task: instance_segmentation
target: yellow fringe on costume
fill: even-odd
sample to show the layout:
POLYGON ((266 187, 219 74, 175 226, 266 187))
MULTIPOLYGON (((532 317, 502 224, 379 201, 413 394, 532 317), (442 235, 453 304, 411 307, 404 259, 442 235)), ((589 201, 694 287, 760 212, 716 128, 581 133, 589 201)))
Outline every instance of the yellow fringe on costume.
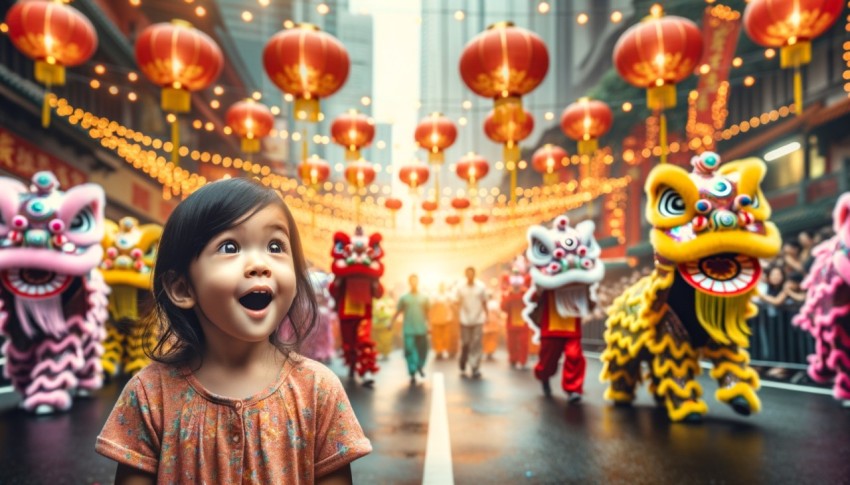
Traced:
POLYGON ((683 420, 691 414, 705 415, 708 411, 708 406, 703 400, 693 401, 685 401, 677 408, 673 405, 671 400, 668 399, 666 403, 669 418, 674 422, 678 422, 683 420))
POLYGON ((743 397, 748 403, 752 413, 756 413, 760 412, 761 408, 760 400, 756 394, 755 388, 744 382, 739 382, 731 387, 718 389, 715 394, 715 397, 718 401, 726 403, 737 397, 743 397))
POLYGON ((748 347, 750 331, 747 321, 750 311, 750 301, 754 294, 754 290, 737 296, 725 297, 712 295, 699 291, 695 291, 695 307, 697 318, 702 326, 713 340, 725 345, 734 344, 744 348, 748 347))
POLYGON ((104 352, 101 358, 102 366, 105 374, 112 376, 116 375, 120 361, 121 363, 122 351, 124 344, 125 337, 113 324, 109 323, 106 326, 107 335, 103 344, 104 348, 104 352))

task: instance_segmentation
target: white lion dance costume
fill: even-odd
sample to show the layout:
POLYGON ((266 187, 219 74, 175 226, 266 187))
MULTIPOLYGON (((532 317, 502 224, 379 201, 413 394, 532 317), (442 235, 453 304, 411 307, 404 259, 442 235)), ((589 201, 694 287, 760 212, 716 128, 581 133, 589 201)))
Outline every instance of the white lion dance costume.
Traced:
POLYGON ((101 358, 108 290, 97 268, 103 253, 100 243, 104 230, 103 215, 105 200, 102 188, 92 184, 81 185, 62 192, 55 176, 49 172, 40 172, 33 175, 31 188, 13 179, 0 178, 0 332, 6 340, 2 350, 7 359, 5 374, 24 398, 22 408, 39 414, 70 409, 72 402, 72 393, 85 394, 102 387, 101 358))
MULTIPOLYGON (((145 356, 143 343, 144 333, 143 323, 138 318, 148 310, 151 303, 152 272, 157 248, 162 232, 162 227, 155 224, 139 225, 138 220, 131 217, 124 217, 117 224, 109 219, 105 221, 106 230, 102 243, 105 253, 101 266, 105 282, 110 286, 109 309, 111 321, 106 325, 107 335, 104 345, 105 350, 102 360, 103 369, 107 375, 113 376, 122 371, 127 374, 135 374, 149 363, 149 359, 145 356)), ((154 345, 156 336, 151 333, 148 345, 154 345)))
POLYGON ((533 340, 541 343, 539 360, 534 370, 535 377, 541 381, 544 393, 550 395, 549 379, 557 372, 557 365, 562 353, 565 357, 563 365, 562 387, 568 394, 570 401, 578 401, 582 394, 586 365, 581 346, 581 318, 589 314, 596 305, 596 290, 604 275, 604 266, 600 258, 601 250, 593 235, 595 224, 588 220, 571 227, 567 216, 559 216, 554 220, 551 230, 540 226, 532 226, 528 232, 529 247, 526 254, 530 266, 531 286, 525 294, 523 317, 534 333, 533 340))

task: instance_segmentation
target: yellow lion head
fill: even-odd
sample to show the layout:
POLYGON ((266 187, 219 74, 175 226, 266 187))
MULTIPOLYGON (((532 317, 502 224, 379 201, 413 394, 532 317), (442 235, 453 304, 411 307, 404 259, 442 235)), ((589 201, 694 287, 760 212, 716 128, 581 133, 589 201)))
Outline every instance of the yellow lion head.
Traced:
POLYGON ((126 285, 141 289, 151 289, 151 273, 156 255, 156 251, 162 232, 162 227, 154 224, 140 225, 137 219, 130 217, 124 217, 117 224, 110 220, 106 220, 106 226, 105 235, 101 243, 105 251, 101 267, 106 283, 110 285, 126 285))
POLYGON ((740 295, 754 288, 761 272, 758 258, 773 258, 780 250, 781 238, 775 225, 769 221, 771 209, 760 187, 767 168, 761 160, 753 158, 722 164, 719 156, 712 152, 705 152, 691 160, 692 173, 674 165, 659 165, 651 171, 645 186, 647 196, 646 217, 653 227, 650 238, 659 261, 677 264, 682 277, 697 290, 718 296, 740 295))

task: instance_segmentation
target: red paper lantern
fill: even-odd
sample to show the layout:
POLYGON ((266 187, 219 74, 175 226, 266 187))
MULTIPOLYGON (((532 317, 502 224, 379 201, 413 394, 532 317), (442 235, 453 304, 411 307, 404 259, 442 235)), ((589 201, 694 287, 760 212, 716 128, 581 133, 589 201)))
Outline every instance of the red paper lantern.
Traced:
POLYGON ((551 144, 547 144, 535 151, 532 158, 532 166, 534 170, 544 175, 544 180, 547 185, 554 183, 558 176, 556 172, 559 168, 566 166, 569 162, 569 158, 567 153, 563 148, 551 144))
POLYGON ((613 122, 613 113, 609 106, 601 101, 583 97, 566 107, 561 116, 561 129, 570 138, 578 142, 578 155, 592 155, 598 148, 598 138, 602 136, 609 131, 613 122))
POLYGON ((249 98, 234 104, 229 108, 225 115, 226 123, 241 140, 241 149, 247 153, 255 153, 260 151, 260 139, 268 135, 274 126, 274 117, 268 107, 249 98))
MULTIPOLYGON (((65 67, 77 66, 88 60, 96 51, 98 40, 95 29, 86 17, 73 7, 58 2, 27 0, 16 2, 9 10, 5 19, 8 29, 8 37, 16 48, 29 58, 35 61, 34 78, 46 86, 48 93, 52 86, 60 86, 65 84, 65 67)), ((44 99, 42 115, 42 123, 45 128, 50 125, 49 94, 44 99)))
POLYGON ((434 223, 434 219, 432 216, 428 215, 424 215, 419 218, 420 223, 425 226, 429 226, 434 223))
POLYGON ((452 199, 451 204, 452 207, 457 210, 464 210, 470 207, 471 203, 469 199, 465 198, 458 197, 452 199))
POLYGON ((298 166, 298 173, 303 182, 309 185, 316 186, 323 183, 329 179, 331 167, 329 163, 325 160, 320 158, 316 155, 313 156, 301 162, 298 166))
POLYGON ((519 161, 520 157, 520 149, 518 143, 528 137, 534 129, 534 119, 532 115, 525 110, 521 117, 515 111, 500 121, 496 115, 495 111, 491 111, 485 120, 484 125, 484 131, 488 138, 495 142, 504 144, 503 156, 506 166, 511 162, 515 163, 519 161))
POLYGON ((415 189, 424 184, 429 180, 430 172, 428 166, 421 164, 414 163, 404 165, 398 170, 400 180, 412 189, 415 189))
POLYGON ((797 0, 793 1, 751 0, 745 7, 743 21, 745 30, 754 42, 765 47, 780 48, 780 64, 782 68, 795 68, 794 88, 796 111, 799 116, 802 112, 802 78, 799 68, 811 62, 811 41, 825 32, 836 22, 844 7, 844 0, 797 0))
POLYGON ((475 187, 478 181, 487 175, 489 171, 489 165, 487 161, 484 157, 473 152, 470 152, 459 160, 456 165, 455 172, 458 177, 467 182, 470 188, 475 187))
MULTIPOLYGON (((135 49, 135 57, 140 69, 150 81, 162 88, 161 97, 162 110, 174 113, 185 113, 190 111, 191 103, 191 92, 204 89, 217 79, 223 67, 223 56, 221 50, 210 37, 187 22, 180 20, 174 20, 170 23, 159 23, 151 25, 144 29, 136 40, 135 49)), ((179 123, 175 117, 172 126, 172 162, 177 164, 179 160, 179 123)))
POLYGON ((294 110, 296 118, 313 122, 319 121, 320 108, 319 99, 329 96, 339 90, 347 79, 350 67, 350 61, 347 51, 342 43, 331 35, 323 32, 315 25, 302 23, 291 29, 281 31, 274 35, 265 46, 263 53, 263 65, 268 76, 281 90, 295 97, 294 110))
POLYGON ((423 209, 424 210, 428 212, 432 212, 438 209, 438 205, 436 202, 432 201, 423 201, 421 205, 423 209))
POLYGON ((161 105, 163 110, 176 113, 184 113, 190 110, 191 92, 205 89, 217 79, 223 67, 223 56, 219 47, 208 35, 182 20, 174 20, 169 23, 157 23, 145 28, 136 40, 135 49, 136 60, 139 67, 149 80, 162 88, 161 105))
POLYGON ((349 164, 345 169, 344 175, 349 184, 359 189, 366 187, 374 181, 376 174, 375 170, 370 163, 362 161, 357 161, 349 164))
POLYGON ((444 160, 444 150, 451 146, 455 142, 457 135, 457 130, 454 124, 451 120, 440 113, 435 112, 420 121, 416 128, 414 137, 419 146, 429 151, 429 162, 435 164, 441 164, 444 160))
POLYGON ((488 215, 483 213, 479 213, 472 216, 472 221, 479 225, 483 225, 485 223, 489 220, 489 216, 488 215))
POLYGON ((390 197, 385 200, 384 205, 386 208, 394 212, 399 210, 402 208, 403 204, 400 199, 390 197))
POLYGON ((703 47, 702 33, 692 21, 678 16, 663 16, 663 11, 659 4, 652 7, 651 15, 622 34, 615 45, 613 58, 615 67, 622 78, 634 86, 647 89, 647 107, 660 112, 659 142, 662 149, 661 162, 666 162, 667 150, 665 109, 676 107, 676 97, 675 84, 690 76, 702 57, 703 47))
POLYGON ((462 219, 457 215, 452 214, 454 215, 449 215, 445 217, 445 221, 447 225, 454 226, 459 225, 462 219))
POLYGON ((346 152, 345 158, 350 161, 359 160, 361 149, 370 145, 375 135, 375 123, 373 119, 355 109, 350 110, 336 117, 331 125, 331 137, 338 144, 345 148, 346 152))
POLYGON ((522 113, 521 97, 536 88, 543 80, 548 70, 549 60, 547 49, 542 39, 534 33, 516 26, 511 22, 500 22, 490 26, 471 40, 463 50, 459 66, 462 79, 471 90, 480 96, 495 99, 495 108, 500 118, 503 112, 515 111, 522 113))

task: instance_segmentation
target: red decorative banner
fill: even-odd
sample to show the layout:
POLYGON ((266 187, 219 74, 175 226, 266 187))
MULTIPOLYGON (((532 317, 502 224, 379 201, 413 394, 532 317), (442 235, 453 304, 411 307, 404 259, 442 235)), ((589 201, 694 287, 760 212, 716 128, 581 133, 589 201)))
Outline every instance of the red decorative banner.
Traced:
POLYGON ((710 71, 700 76, 695 99, 691 98, 688 128, 688 139, 701 138, 703 142, 702 146, 708 149, 714 149, 714 132, 723 128, 728 114, 727 103, 729 88, 729 72, 736 48, 740 29, 740 13, 723 4, 706 8, 703 23, 704 54, 699 66, 708 66, 710 71))
POLYGON ((57 178, 63 190, 86 182, 88 178, 85 173, 61 160, 42 151, 34 145, 19 137, 7 130, 0 128, 0 168, 28 180, 37 172, 47 170, 53 172, 57 178))

